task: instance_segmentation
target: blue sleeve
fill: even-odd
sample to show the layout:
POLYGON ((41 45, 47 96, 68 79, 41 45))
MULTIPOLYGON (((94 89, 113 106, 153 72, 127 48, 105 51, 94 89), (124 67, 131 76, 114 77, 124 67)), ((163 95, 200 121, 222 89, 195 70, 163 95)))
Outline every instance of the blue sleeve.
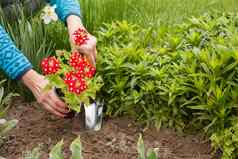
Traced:
POLYGON ((66 22, 66 20, 69 15, 75 15, 80 16, 80 5, 77 0, 48 0, 48 3, 49 1, 51 5, 56 5, 56 12, 60 20, 63 20, 61 21, 66 22))
POLYGON ((9 36, 0 24, 0 68, 12 79, 18 79, 26 72, 32 68, 32 66, 31 64, 26 57, 22 54, 20 50, 16 48, 16 47, 12 41, 9 36))

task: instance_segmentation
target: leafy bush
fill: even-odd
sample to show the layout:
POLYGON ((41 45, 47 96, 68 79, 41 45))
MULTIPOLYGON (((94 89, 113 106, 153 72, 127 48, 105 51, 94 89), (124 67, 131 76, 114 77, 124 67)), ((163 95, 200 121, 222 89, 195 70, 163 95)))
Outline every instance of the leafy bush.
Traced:
POLYGON ((237 120, 237 105, 238 87, 237 83, 238 37, 238 14, 218 14, 207 15, 197 18, 192 18, 180 25, 176 25, 169 27, 162 26, 158 28, 144 28, 124 22, 116 22, 112 24, 106 24, 100 31, 98 35, 99 39, 99 60, 98 69, 104 79, 104 86, 102 92, 107 103, 107 115, 114 116, 128 114, 135 117, 140 121, 148 123, 153 123, 159 128, 162 126, 175 128, 178 130, 186 130, 190 128, 197 130, 203 130, 209 136, 219 136, 221 139, 219 143, 214 144, 215 149, 224 142, 234 149, 231 153, 225 152, 227 150, 224 146, 220 146, 223 150, 230 158, 237 158, 237 147, 233 144, 229 144, 227 140, 223 140, 224 133, 229 134, 234 136, 233 131, 237 130, 233 126, 232 121, 237 120))
POLYGON ((237 122, 232 126, 223 130, 217 132, 213 134, 212 135, 210 138, 212 142, 214 148, 215 147, 217 150, 218 148, 223 150, 223 154, 222 159, 224 159, 237 158, 238 150, 238 127, 237 122))

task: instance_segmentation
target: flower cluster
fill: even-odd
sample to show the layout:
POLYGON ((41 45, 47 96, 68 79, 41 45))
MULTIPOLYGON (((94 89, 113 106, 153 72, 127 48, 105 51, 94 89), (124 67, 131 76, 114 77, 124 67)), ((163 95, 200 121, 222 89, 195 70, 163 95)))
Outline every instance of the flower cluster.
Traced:
POLYGON ((85 90, 86 88, 87 90, 86 78, 91 78, 95 75, 96 71, 96 68, 89 63, 86 58, 81 55, 81 54, 77 52, 73 52, 75 53, 72 53, 69 61, 69 65, 73 67, 73 71, 72 71, 65 73, 64 81, 67 85, 70 92, 75 92, 73 93, 79 94, 85 90))
MULTIPOLYGON (((67 86, 69 91, 75 93, 79 95, 82 92, 87 89, 87 81, 86 83, 87 78, 91 78, 95 75, 96 71, 96 68, 90 64, 86 58, 79 53, 77 52, 75 52, 71 54, 68 64, 72 67, 69 71, 64 73, 64 79, 63 77, 64 82, 67 86)), ((44 58, 41 63, 41 68, 44 74, 47 75, 51 75, 57 73, 60 69, 60 64, 59 60, 55 57, 46 57, 48 58, 44 58)))
POLYGON ((89 38, 88 39, 88 34, 86 30, 82 28, 80 28, 73 33, 73 37, 74 43, 78 46, 80 46, 86 43, 86 42, 89 38))
POLYGON ((81 78, 84 78, 85 76, 89 78, 92 78, 96 71, 95 67, 94 67, 88 62, 86 58, 81 55, 80 53, 76 52, 74 52, 71 56, 70 58, 69 65, 73 67, 77 73, 81 78))
POLYGON ((45 75, 54 74, 60 69, 60 64, 57 58, 56 60, 56 57, 46 57, 48 58, 44 58, 41 63, 41 67, 43 72, 45 75))

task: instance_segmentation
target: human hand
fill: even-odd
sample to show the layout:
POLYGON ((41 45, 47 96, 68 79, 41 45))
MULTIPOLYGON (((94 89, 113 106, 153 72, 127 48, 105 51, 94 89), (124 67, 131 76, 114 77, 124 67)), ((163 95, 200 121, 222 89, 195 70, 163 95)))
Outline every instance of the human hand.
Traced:
POLYGON ((35 71, 31 69, 32 70, 30 70, 22 76, 21 80, 32 92, 37 100, 37 102, 41 104, 45 109, 54 114, 60 117, 66 117, 69 110, 66 104, 60 100, 58 96, 56 95, 54 90, 46 91, 44 89, 47 84, 48 84, 48 80, 45 79, 44 76, 43 76, 39 74, 35 71))
POLYGON ((83 54, 87 57, 88 61, 95 66, 96 64, 96 59, 97 53, 96 44, 97 42, 96 37, 87 32, 88 36, 88 39, 85 44, 83 44, 79 46, 75 45, 73 38, 73 33, 80 28, 86 30, 83 25, 81 21, 80 17, 74 15, 70 15, 67 19, 67 22, 70 39, 71 44, 72 48, 73 51, 77 51, 83 54))

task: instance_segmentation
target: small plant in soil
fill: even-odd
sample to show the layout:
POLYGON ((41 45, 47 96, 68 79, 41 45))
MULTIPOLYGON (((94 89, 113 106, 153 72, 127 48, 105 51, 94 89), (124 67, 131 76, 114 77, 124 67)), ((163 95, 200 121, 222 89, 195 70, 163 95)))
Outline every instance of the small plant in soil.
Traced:
POLYGON ((142 136, 143 135, 140 135, 137 143, 137 150, 139 155, 139 159, 158 159, 157 155, 155 150, 149 149, 146 151, 146 150, 142 136))
MULTIPOLYGON (((96 67, 89 63, 86 57, 76 51, 72 53, 64 50, 60 50, 56 52, 56 56, 53 56, 45 58, 41 61, 41 67, 42 71, 46 76, 49 81, 49 83, 46 90, 55 88, 56 86, 58 94, 61 94, 61 98, 66 102, 71 110, 78 112, 80 112, 81 103, 88 105, 95 100, 96 96, 96 92, 99 91, 103 83, 100 76, 96 75, 96 67)), ((80 29, 73 34, 75 43, 78 46, 82 45, 86 43, 88 39, 87 35, 85 31, 80 29)))
MULTIPOLYGON (((142 135, 140 135, 138 141, 137 145, 138 155, 138 159, 158 159, 156 151, 151 149, 146 150, 143 140, 142 135)), ((70 147, 71 155, 70 159, 83 159, 83 152, 82 154, 83 149, 80 138, 80 136, 74 140, 71 144, 70 147)), ((49 154, 49 159, 64 159, 63 149, 64 143, 62 139, 61 141, 56 144, 51 150, 49 154)), ((28 152, 27 155, 24 156, 24 159, 40 159, 41 152, 40 148, 36 147, 38 148, 33 149, 32 152, 28 152)))
MULTIPOLYGON (((70 159, 83 159, 82 151, 82 147, 80 139, 80 137, 78 137, 72 142, 70 146, 70 150, 72 155, 71 155, 70 159)), ((51 150, 49 154, 49 159, 64 159, 63 149, 64 143, 62 139, 61 141, 56 144, 51 150)), ((32 150, 33 151, 28 151, 24 154, 23 159, 40 159, 41 153, 41 147, 37 147, 32 150)))

